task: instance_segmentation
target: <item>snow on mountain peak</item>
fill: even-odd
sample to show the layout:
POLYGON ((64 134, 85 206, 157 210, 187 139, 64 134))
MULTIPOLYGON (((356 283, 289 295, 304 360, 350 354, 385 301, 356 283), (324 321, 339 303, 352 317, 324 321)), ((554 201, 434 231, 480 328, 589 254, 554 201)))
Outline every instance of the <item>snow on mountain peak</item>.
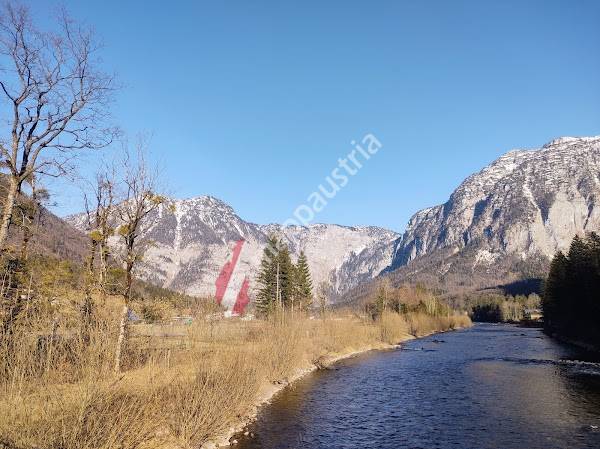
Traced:
POLYGON ((600 178, 600 137, 561 137, 550 142, 539 149, 510 151, 464 181, 453 193, 445 204, 422 210, 412 217, 396 251, 394 266, 402 266, 420 256, 443 249, 449 249, 454 252, 476 245, 480 254, 540 254, 549 258, 559 249, 565 249, 575 234, 600 229, 600 178))
MULTIPOLYGON (((137 274, 159 285, 195 295, 210 296, 215 293, 215 282, 223 266, 229 259, 236 242, 244 240, 236 270, 238 282, 246 278, 250 281, 250 292, 252 297, 256 276, 269 234, 277 234, 288 243, 293 259, 302 251, 306 252, 315 288, 322 282, 330 283, 332 295, 339 295, 357 285, 358 279, 370 279, 376 276, 392 262, 392 241, 399 236, 395 232, 375 227, 351 227, 332 224, 312 224, 308 226, 282 226, 278 224, 259 225, 244 221, 235 212, 231 206, 212 196, 199 196, 191 198, 171 200, 169 206, 163 206, 152 219, 152 226, 146 229, 144 237, 152 240, 153 244, 144 258, 144 267, 137 274), (369 253, 367 248, 378 248, 383 245, 388 249, 369 253)), ((79 227, 81 220, 72 218, 71 223, 79 227)))
MULTIPOLYGON (((600 136, 592 137, 562 137, 551 141, 539 149, 517 149, 506 153, 478 172, 465 179, 444 204, 426 208, 414 214, 402 236, 388 230, 371 226, 353 227, 319 223, 306 226, 259 225, 243 221, 229 205, 210 195, 172 201, 173 207, 162 207, 145 236, 155 242, 144 259, 145 265, 139 274, 154 283, 190 294, 210 296, 214 294, 215 281, 224 264, 229 260, 236 241, 245 240, 236 270, 238 281, 249 279, 252 290, 268 236, 275 234, 286 240, 294 259, 303 250, 307 255, 315 287, 324 281, 330 284, 333 295, 341 295, 360 284, 371 280, 380 274, 406 265, 422 255, 444 254, 448 257, 471 258, 471 269, 484 270, 493 264, 500 264, 509 254, 517 254, 519 259, 551 257, 556 250, 566 248, 574 234, 600 229, 600 136)), ((84 222, 80 215, 68 217, 68 221, 81 229, 84 222)), ((451 262, 443 258, 444 276, 452 274, 451 262)))
POLYGON ((580 137, 565 136, 554 139, 544 145, 543 145, 542 149, 551 148, 560 146, 564 146, 565 144, 578 143, 592 143, 596 142, 596 143, 600 142, 600 136, 580 137))

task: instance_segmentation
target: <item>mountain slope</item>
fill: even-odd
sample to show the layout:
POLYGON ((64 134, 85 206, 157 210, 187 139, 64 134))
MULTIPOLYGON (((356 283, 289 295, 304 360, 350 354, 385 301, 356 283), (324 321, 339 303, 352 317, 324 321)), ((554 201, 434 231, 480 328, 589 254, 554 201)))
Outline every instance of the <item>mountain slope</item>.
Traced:
MULTIPOLYGON (((85 234, 54 214, 45 207, 41 207, 39 214, 37 214, 32 227, 33 234, 29 243, 29 253, 55 257, 61 259, 66 259, 81 264, 87 256, 87 250, 88 242, 85 234)), ((17 198, 17 203, 13 215, 13 222, 9 229, 8 246, 12 251, 19 253, 23 238, 22 229, 19 224, 23 213, 21 207, 26 208, 30 200, 24 193, 17 198)), ((0 174, 0 204, 4 204, 4 198, 7 190, 6 186, 7 180, 4 175, 0 174)))
MULTIPOLYGON (((329 283, 334 297, 356 297, 373 288, 372 280, 385 272, 396 282, 422 282, 452 291, 477 289, 545 275, 550 258, 558 251, 566 249, 574 235, 600 230, 600 137, 564 137, 550 142, 539 149, 510 151, 477 173, 470 176, 454 191, 446 203, 419 211, 411 219, 403 235, 375 227, 351 227, 319 224, 306 227, 253 224, 242 220, 231 207, 219 200, 209 196, 173 201, 174 207, 161 207, 156 213, 152 226, 145 230, 145 238, 155 242, 146 255, 140 276, 161 286, 196 295, 214 295, 216 280, 227 262, 231 262, 236 241, 244 240, 224 302, 233 302, 245 279, 249 280, 251 294, 268 234, 275 233, 285 238, 294 257, 303 251, 307 254, 315 286, 324 281, 329 283)), ((68 217, 68 221, 82 229, 82 216, 68 217)))
POLYGON ((524 276, 543 272, 548 261, 557 251, 566 249, 574 235, 600 230, 600 137, 564 137, 553 141, 536 150, 514 150, 504 155, 479 172, 467 178, 452 194, 446 203, 419 211, 411 218, 403 236, 395 242, 394 257, 389 271, 397 271, 395 278, 440 278, 452 284, 460 283, 477 286, 495 281, 506 282, 524 276))
MULTIPOLYGON (((41 213, 37 229, 31 240, 30 253, 49 255, 61 259, 66 259, 78 263, 82 263, 86 260, 88 248, 88 239, 85 234, 49 211, 44 208, 41 213)), ((11 242, 21 241, 20 233, 13 228, 10 234, 11 242)))
MULTIPOLYGON (((243 221, 230 206, 208 195, 195 198, 171 201, 169 206, 160 207, 149 221, 153 224, 144 231, 144 238, 154 242, 145 255, 140 277, 159 285, 189 294, 206 296, 215 294, 215 282, 225 264, 231 260, 236 242, 243 240, 242 248, 230 281, 224 302, 233 302, 245 279, 249 280, 251 297, 256 277, 268 236, 273 233, 281 236, 288 244, 294 259, 303 250, 308 258, 314 286, 324 281, 331 285, 331 293, 334 297, 339 296, 365 279, 372 279, 388 266, 392 260, 393 242, 399 235, 391 231, 375 227, 351 227, 323 224, 283 227, 279 225, 259 225, 243 221)), ((77 215, 66 219, 76 227, 83 229, 83 216, 77 215)))

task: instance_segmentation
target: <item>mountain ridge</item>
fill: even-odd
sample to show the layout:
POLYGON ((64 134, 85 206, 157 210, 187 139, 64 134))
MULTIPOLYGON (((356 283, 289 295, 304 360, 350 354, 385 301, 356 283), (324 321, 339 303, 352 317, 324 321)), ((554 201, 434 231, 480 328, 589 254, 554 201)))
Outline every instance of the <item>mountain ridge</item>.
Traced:
MULTIPOLYGON (((424 281, 450 290, 479 288, 529 277, 544 276, 549 261, 556 251, 566 249, 574 234, 600 229, 600 137, 559 137, 536 149, 513 149, 466 178, 451 194, 446 202, 419 210, 410 219, 403 234, 375 226, 353 226, 317 223, 306 226, 284 226, 277 224, 257 224, 243 220, 230 205, 209 194, 171 201, 171 206, 161 206, 150 220, 153 224, 144 230, 144 237, 156 242, 148 251, 141 272, 143 279, 190 294, 212 295, 216 277, 229 256, 234 243, 243 239, 244 246, 238 267, 237 285, 247 278, 254 282, 268 234, 277 234, 287 242, 294 257, 302 250, 307 254, 316 286, 322 282, 329 283, 334 300, 354 294, 383 274, 392 278, 396 283, 424 281)), ((81 230, 81 214, 66 219, 81 230)))
MULTIPOLYGON (((348 258, 360 265, 360 279, 372 279, 388 266, 391 259, 391 243, 399 236, 396 232, 374 226, 351 226, 317 223, 306 226, 283 226, 271 223, 263 225, 247 222, 240 217, 231 206, 211 195, 202 195, 184 199, 172 199, 168 205, 161 206, 149 220, 151 224, 144 229, 143 237, 155 243, 148 249, 139 276, 163 287, 171 288, 190 294, 209 296, 214 294, 214 284, 223 265, 227 262, 233 247, 240 240, 245 240, 233 279, 233 289, 246 278, 250 279, 252 293, 258 269, 269 234, 275 234, 283 238, 290 248, 293 257, 297 257, 302 250, 307 254, 315 286, 325 281, 329 284, 332 297, 338 296, 356 285, 356 270, 348 270, 348 258), (364 251, 370 246, 386 247, 376 252, 364 251)), ((83 214, 77 214, 65 218, 78 229, 86 227, 83 214)), ((112 237, 112 245, 118 245, 118 238, 112 237)))
MULTIPOLYGON (((396 284, 404 282, 423 282, 449 292, 463 291, 509 284, 522 279, 545 277, 550 260, 557 251, 566 250, 574 235, 600 230, 600 136, 586 137, 559 137, 536 149, 516 149, 505 153, 477 172, 467 177, 451 194, 446 202, 417 211, 410 219, 402 236, 395 241, 393 261, 384 273, 396 284)), ((363 295, 367 287, 349 293, 350 298, 363 295)))

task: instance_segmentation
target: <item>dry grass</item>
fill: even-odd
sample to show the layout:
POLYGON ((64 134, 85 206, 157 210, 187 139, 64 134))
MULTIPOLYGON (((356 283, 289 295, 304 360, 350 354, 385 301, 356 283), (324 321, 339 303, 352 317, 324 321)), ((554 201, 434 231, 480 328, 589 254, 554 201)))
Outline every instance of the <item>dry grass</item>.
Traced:
POLYGON ((377 322, 355 315, 333 316, 324 319, 312 319, 302 316, 280 316, 269 322, 233 320, 209 321, 198 319, 188 326, 132 326, 124 356, 125 371, 117 377, 111 371, 116 339, 119 304, 116 298, 111 298, 100 310, 88 342, 78 332, 75 309, 32 312, 0 349, 2 376, 0 380, 0 447, 21 448, 107 449, 114 448, 195 447, 226 431, 250 413, 255 402, 269 384, 291 378, 301 369, 325 363, 327 359, 346 353, 380 347, 406 339, 410 334, 419 335, 469 324, 467 316, 433 317, 421 314, 400 315, 386 312, 377 322))
POLYGON ((471 321, 468 315, 464 315, 431 316, 423 313, 413 313, 407 315, 407 321, 409 328, 409 333, 417 337, 428 335, 435 332, 446 331, 471 326, 471 321))

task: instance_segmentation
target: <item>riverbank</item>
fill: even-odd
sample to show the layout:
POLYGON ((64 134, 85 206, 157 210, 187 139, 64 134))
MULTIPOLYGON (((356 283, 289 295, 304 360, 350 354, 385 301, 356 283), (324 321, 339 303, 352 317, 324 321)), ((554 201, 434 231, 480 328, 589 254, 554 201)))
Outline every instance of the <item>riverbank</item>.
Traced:
POLYGON ((236 444, 236 440, 231 440, 237 435, 243 432, 248 425, 254 421, 261 407, 266 405, 281 391, 307 375, 319 369, 326 369, 337 362, 364 353, 375 350, 390 350, 398 348, 401 342, 407 341, 416 337, 406 336, 396 345, 383 343, 370 345, 360 349, 345 353, 324 357, 316 363, 312 363, 299 368, 288 378, 264 385, 261 389, 256 400, 250 407, 248 414, 240 418, 239 422, 236 423, 225 432, 205 442, 200 449, 213 449, 230 446, 236 444))
POLYGON ((392 350, 400 348, 402 343, 419 338, 427 337, 431 335, 464 328, 472 325, 471 321, 463 316, 450 316, 447 321, 441 320, 433 324, 431 317, 413 316, 413 321, 421 320, 421 326, 426 322, 430 325, 439 326, 439 329, 432 329, 428 327, 416 328, 405 327, 406 323, 404 319, 398 320, 396 314, 388 314, 380 322, 382 333, 393 332, 397 341, 393 343, 387 343, 382 341, 368 344, 361 348, 348 350, 335 354, 323 355, 315 362, 298 367, 290 377, 276 382, 264 385, 257 397, 256 401, 251 406, 247 415, 240 417, 239 421, 225 432, 207 441, 202 445, 200 449, 214 449, 233 446, 237 443, 236 436, 249 433, 245 430, 256 418, 261 407, 268 405, 276 395, 286 388, 307 375, 319 369, 327 369, 337 362, 368 352, 378 350, 392 350), (408 333, 412 330, 415 334, 408 333))
POLYGON ((545 329, 544 333, 550 337, 562 343, 575 347, 593 354, 600 355, 600 346, 591 343, 583 340, 571 338, 556 332, 549 331, 545 329))
POLYGON ((27 326, 21 335, 15 335, 14 342, 18 351, 10 375, 0 387, 0 448, 36 449, 127 448, 206 448, 224 444, 256 415, 258 407, 287 385, 319 367, 325 367, 338 360, 368 350, 393 348, 398 342, 435 332, 469 325, 467 316, 433 316, 420 313, 399 314, 387 312, 377 321, 352 313, 329 315, 323 319, 286 315, 269 320, 216 320, 196 319, 192 324, 150 325, 131 326, 123 354, 122 372, 115 376, 112 369, 115 342, 117 338, 119 305, 116 301, 98 312, 98 322, 85 341, 79 340, 75 334, 63 333, 53 339, 49 348, 43 347, 27 326))
POLYGON ((249 433, 235 436, 238 442, 232 449, 273 449, 290 448, 303 449, 341 447, 402 449, 438 447, 443 448, 479 448, 492 446, 507 449, 519 449, 525 446, 532 449, 600 447, 600 404, 599 363, 583 362, 581 351, 554 341, 535 329, 519 328, 513 325, 481 323, 466 330, 460 330, 404 343, 402 350, 373 352, 368 356, 341 363, 332 371, 310 375, 276 395, 268 406, 261 409, 257 420, 246 429, 249 433))

